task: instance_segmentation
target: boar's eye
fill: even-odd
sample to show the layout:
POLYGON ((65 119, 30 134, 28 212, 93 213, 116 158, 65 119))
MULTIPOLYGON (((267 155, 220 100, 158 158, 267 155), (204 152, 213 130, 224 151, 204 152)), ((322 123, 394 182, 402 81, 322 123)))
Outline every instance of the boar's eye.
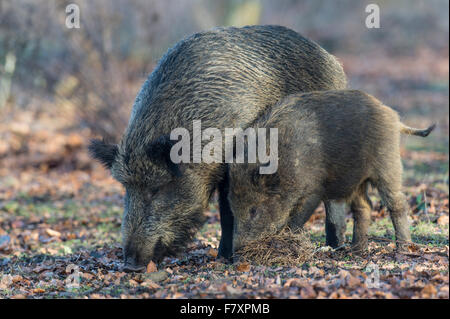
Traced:
POLYGON ((150 200, 158 193, 159 189, 160 188, 149 188, 147 191, 147 199, 150 200))

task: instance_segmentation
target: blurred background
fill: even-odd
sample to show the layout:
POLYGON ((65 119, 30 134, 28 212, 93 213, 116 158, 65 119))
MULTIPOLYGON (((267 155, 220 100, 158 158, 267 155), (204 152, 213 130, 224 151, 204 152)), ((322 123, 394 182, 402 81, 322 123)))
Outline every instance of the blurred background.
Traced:
POLYGON ((0 174, 3 178, 3 193, 14 185, 22 189, 29 184, 12 180, 14 175, 21 176, 28 170, 38 169, 45 174, 52 170, 65 173, 77 170, 89 172, 93 164, 86 154, 85 145, 90 137, 103 136, 112 141, 119 141, 127 122, 134 99, 142 83, 151 72, 160 57, 179 40, 193 33, 218 26, 239 26, 255 24, 278 24, 286 26, 317 42, 342 62, 352 88, 365 90, 400 112, 403 120, 409 125, 423 127, 437 121, 439 127, 429 139, 407 138, 403 149, 405 164, 423 179, 432 178, 434 173, 448 176, 449 16, 449 2, 445 0, 398 0, 394 1, 320 0, 283 0, 279 1, 259 0, 84 0, 70 1, 0 0, 0 174), (380 7, 380 29, 368 29, 365 25, 366 16, 365 7, 374 2, 380 7), (80 9, 80 28, 66 28, 66 5, 76 3, 80 9))

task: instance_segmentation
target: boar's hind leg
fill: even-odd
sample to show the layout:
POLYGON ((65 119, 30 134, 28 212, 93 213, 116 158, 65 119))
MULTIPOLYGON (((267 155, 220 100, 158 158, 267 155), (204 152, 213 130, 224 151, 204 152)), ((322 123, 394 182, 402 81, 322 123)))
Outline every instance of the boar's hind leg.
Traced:
POLYGON ((335 248, 342 246, 345 242, 345 235, 346 223, 345 219, 346 211, 346 206, 345 202, 329 201, 324 201, 325 208, 326 212, 326 222, 325 226, 326 234, 326 245, 335 248))
POLYGON ((380 172, 380 176, 376 186, 377 186, 380 196, 389 211, 394 228, 398 248, 401 248, 405 243, 408 244, 411 240, 408 218, 408 212, 409 208, 405 196, 402 192, 402 165, 399 155, 398 158, 387 161, 385 165, 388 169, 380 172))
POLYGON ((218 187, 219 195, 219 203, 220 217, 221 229, 222 233, 218 251, 218 256, 224 257, 226 259, 230 259, 232 255, 233 227, 233 215, 229 203, 227 196, 229 187, 229 181, 228 174, 225 174, 224 180, 220 183, 218 187))
POLYGON ((379 187, 380 195, 390 213, 393 224, 398 248, 401 248, 403 244, 410 242, 411 238, 409 229, 408 214, 408 205, 404 194, 400 190, 394 191, 383 187, 379 187))
POLYGON ((360 186, 357 193, 352 200, 351 205, 351 210, 353 215, 354 221, 353 235, 352 244, 352 249, 355 251, 363 251, 367 249, 368 243, 368 231, 370 224, 370 217, 372 208, 372 204, 368 195, 367 192, 368 185, 365 183, 360 186))

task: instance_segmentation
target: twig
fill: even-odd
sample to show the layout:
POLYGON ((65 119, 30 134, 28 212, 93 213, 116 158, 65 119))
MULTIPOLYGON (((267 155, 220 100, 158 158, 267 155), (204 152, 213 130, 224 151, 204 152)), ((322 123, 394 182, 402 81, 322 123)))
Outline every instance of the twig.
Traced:
POLYGON ((343 244, 343 245, 337 247, 333 249, 333 251, 337 251, 342 249, 348 246, 347 244, 343 244))
POLYGON ((344 244, 335 248, 331 248, 330 246, 323 246, 316 249, 315 250, 313 254, 316 254, 317 252, 328 251, 334 252, 342 249, 348 246, 347 244, 344 244), (326 250, 323 249, 327 247, 329 247, 332 249, 326 250))

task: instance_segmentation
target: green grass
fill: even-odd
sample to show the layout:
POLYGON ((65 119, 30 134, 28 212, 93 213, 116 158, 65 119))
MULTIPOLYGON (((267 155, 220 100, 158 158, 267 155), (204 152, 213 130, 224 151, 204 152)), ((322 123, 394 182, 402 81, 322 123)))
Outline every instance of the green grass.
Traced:
MULTIPOLYGON (((435 137, 431 135, 426 138, 412 137, 408 137, 404 138, 404 145, 405 149, 410 151, 427 152, 434 152, 444 154, 449 154, 449 144, 448 137, 441 136, 435 137)), ((430 133, 433 134, 435 133, 430 133)))
POLYGON ((449 241, 449 230, 448 225, 440 225, 423 221, 419 221, 412 229, 411 234, 413 242, 421 244, 435 246, 439 247, 443 246, 448 245, 449 241))
MULTIPOLYGON (((441 247, 449 244, 449 229, 448 225, 440 225, 425 221, 420 221, 412 227, 411 225, 411 234, 413 242, 426 245, 431 245, 435 247, 441 247)), ((369 236, 389 238, 387 239, 395 240, 395 233, 391 219, 388 216, 371 222, 369 229, 369 236)), ((318 231, 316 232, 311 232, 310 238, 315 243, 319 245, 324 245, 327 237, 323 231, 318 231)), ((348 217, 346 225, 346 242, 350 243, 352 239, 353 229, 353 220, 348 217)))

